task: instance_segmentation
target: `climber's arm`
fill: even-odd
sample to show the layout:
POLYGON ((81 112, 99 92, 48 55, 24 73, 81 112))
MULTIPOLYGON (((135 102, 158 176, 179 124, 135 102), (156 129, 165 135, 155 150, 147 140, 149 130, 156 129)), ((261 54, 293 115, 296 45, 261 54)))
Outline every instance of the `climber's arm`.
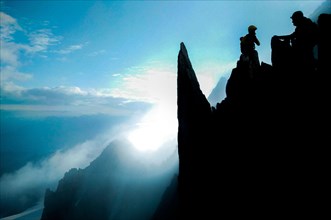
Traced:
POLYGON ((294 33, 293 33, 289 35, 276 36, 278 35, 274 36, 278 38, 278 39, 285 40, 290 40, 294 38, 294 33))
POLYGON ((256 45, 260 46, 258 45, 260 45, 259 39, 258 41, 257 37, 255 37, 255 41, 256 45))

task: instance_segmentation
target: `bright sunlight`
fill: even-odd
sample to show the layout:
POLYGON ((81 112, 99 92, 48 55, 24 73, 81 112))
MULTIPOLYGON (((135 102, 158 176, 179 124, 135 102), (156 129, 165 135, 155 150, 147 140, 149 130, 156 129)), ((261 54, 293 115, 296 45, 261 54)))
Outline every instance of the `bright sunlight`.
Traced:
POLYGON ((176 108, 171 108, 168 106, 163 105, 159 105, 154 108, 142 118, 141 122, 137 123, 137 128, 130 133, 129 134, 128 138, 131 142, 138 150, 145 151, 155 151, 160 147, 166 142, 176 137, 177 129, 177 125, 176 108))

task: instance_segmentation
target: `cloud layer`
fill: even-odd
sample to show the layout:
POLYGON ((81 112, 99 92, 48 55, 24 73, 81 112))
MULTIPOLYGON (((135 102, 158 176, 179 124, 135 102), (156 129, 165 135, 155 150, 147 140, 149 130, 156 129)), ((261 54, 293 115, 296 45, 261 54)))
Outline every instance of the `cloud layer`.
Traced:
POLYGON ((122 115, 129 115, 136 111, 141 111, 147 108, 150 105, 147 103, 139 102, 122 98, 114 98, 110 90, 103 89, 97 90, 93 89, 87 90, 83 90, 78 87, 67 87, 61 86, 52 88, 48 87, 27 89, 16 85, 12 83, 4 83, 1 89, 2 98, 1 102, 2 104, 0 109, 4 110, 29 111, 44 113, 54 114, 82 115, 97 114, 122 115))

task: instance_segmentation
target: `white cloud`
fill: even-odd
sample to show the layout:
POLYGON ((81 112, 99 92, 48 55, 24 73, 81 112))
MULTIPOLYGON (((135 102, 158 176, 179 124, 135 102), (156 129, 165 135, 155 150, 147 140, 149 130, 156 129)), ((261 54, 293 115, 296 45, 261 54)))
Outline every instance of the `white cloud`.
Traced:
POLYGON ((19 86, 11 82, 7 82, 2 84, 1 85, 1 92, 15 93, 20 92, 24 90, 24 87, 19 86))
POLYGON ((45 188, 50 186, 63 177, 64 173, 72 168, 84 168, 99 155, 104 148, 108 145, 114 136, 114 134, 109 135, 107 132, 107 134, 101 135, 93 139, 84 142, 64 151, 59 150, 49 157, 38 163, 28 163, 23 167, 13 173, 2 175, 0 179, 0 189, 1 195, 5 195, 7 197, 22 195, 32 189, 39 188, 43 193, 45 188))
MULTIPOLYGON (((29 31, 29 28, 23 29, 15 18, 3 12, 0 12, 1 23, 0 21, 1 29, 0 45, 1 61, 1 82, 27 80, 32 78, 32 73, 23 73, 21 70, 21 63, 28 64, 27 60, 30 61, 32 60, 29 58, 37 56, 47 58, 49 53, 68 54, 83 48, 85 44, 77 44, 71 45, 66 48, 57 50, 50 50, 50 48, 59 45, 61 40, 63 39, 62 36, 56 36, 50 28, 44 28, 50 24, 46 20, 41 28, 29 31), (19 31, 23 33, 22 38, 26 37, 25 41, 19 41, 23 39, 16 39, 14 34, 19 31)), ((25 23, 26 26, 30 24, 25 23)), ((100 54, 103 51, 99 51, 100 54)))
POLYGON ((59 86, 52 88, 47 87, 27 89, 17 85, 17 81, 25 81, 33 78, 33 74, 20 71, 21 63, 27 64, 25 56, 30 55, 47 56, 47 52, 66 54, 82 49, 86 43, 72 45, 64 49, 56 51, 49 50, 50 47, 59 44, 62 37, 53 35, 52 30, 44 27, 49 25, 47 21, 42 28, 31 31, 25 30, 19 25, 17 20, 4 12, 0 12, 1 20, 1 36, 0 40, 1 45, 0 49, 1 55, 1 109, 38 112, 43 113, 47 115, 52 114, 93 114, 102 113, 119 115, 128 114, 128 112, 123 105, 124 100, 112 97, 108 90, 94 90, 92 89, 83 91, 78 87, 59 86), (18 31, 22 31, 28 43, 20 43, 14 38, 14 34, 18 31))
POLYGON ((72 45, 64 49, 56 51, 56 53, 63 54, 68 54, 74 52, 74 51, 82 49, 84 45, 82 44, 75 44, 77 45, 72 45))
POLYGON ((27 52, 33 52, 31 53, 40 52, 47 51, 47 50, 49 46, 57 44, 63 38, 59 36, 54 36, 54 35, 50 29, 39 29, 29 34, 30 46, 26 47, 27 52))
MULTIPOLYGON (((71 94, 78 95, 86 95, 89 93, 87 92, 82 90, 78 87, 72 87, 58 86, 60 87, 55 87, 53 90, 56 92, 63 93, 69 95, 73 95, 71 94)), ((49 89, 51 88, 46 88, 49 89)))
POLYGON ((33 54, 47 51, 49 46, 57 44, 60 41, 61 37, 55 36, 50 29, 39 29, 29 33, 28 31, 23 29, 18 23, 16 19, 9 15, 3 12, 0 12, 0 25, 1 29, 0 36, 1 70, 1 82, 4 83, 10 81, 17 81, 28 80, 32 78, 32 74, 28 73, 24 73, 20 71, 21 63, 22 61, 26 62, 25 61, 23 56, 27 53, 33 54), (20 30, 29 41, 29 43, 20 43, 14 38, 14 34, 20 30))
MULTIPOLYGON (((177 96, 177 69, 175 66, 163 64, 157 61, 147 62, 147 65, 136 66, 129 68, 127 74, 121 74, 123 82, 121 86, 118 88, 111 90, 111 95, 128 99, 143 101, 154 103, 162 103, 166 102, 171 103, 176 102, 177 96)), ((193 67, 197 76, 201 89, 206 96, 208 96, 219 80, 223 76, 227 77, 231 74, 232 69, 236 67, 236 61, 225 63, 214 61, 207 61, 209 62, 200 63, 197 68, 193 67)), ((114 76, 119 76, 118 74, 114 76)))
POLYGON ((12 80, 25 81, 31 79, 33 77, 32 74, 24 73, 18 71, 15 67, 11 66, 7 66, 0 68, 1 72, 1 80, 5 81, 12 80))
POLYGON ((2 65, 10 65, 14 67, 16 67, 20 64, 19 61, 18 55, 20 47, 20 46, 15 43, 3 41, 1 38, 0 43, 0 51, 1 55, 0 58, 2 65))
POLYGON ((132 115, 136 111, 146 110, 149 105, 147 103, 139 102, 132 103, 125 99, 113 97, 109 89, 103 89, 95 90, 97 89, 83 90, 78 87, 73 87, 61 86, 52 88, 48 87, 27 89, 19 86, 11 82, 6 82, 1 86, 2 102, 0 109, 12 111, 26 111, 27 115, 37 116, 64 115, 80 115, 103 114, 122 116, 132 115))
MULTIPOLYGON (((2 104, 0 108, 2 110, 12 111, 19 112, 20 117, 21 116, 39 118, 54 116, 58 117, 61 116, 65 116, 74 117, 84 115, 96 115, 101 114, 115 116, 129 116, 135 114, 136 110, 129 106, 128 108, 120 108, 115 106, 111 106, 99 105, 95 106, 63 105, 58 105, 54 106, 50 105, 42 105, 20 104, 2 104)), ((147 107, 143 106, 142 105, 142 109, 147 107)))
POLYGON ((0 58, 2 65, 9 65, 17 67, 19 64, 18 57, 18 53, 20 49, 20 45, 12 42, 13 40, 13 34, 18 31, 23 31, 23 30, 14 18, 9 15, 2 12, 0 12, 0 51, 1 55, 0 58))
POLYGON ((172 102, 176 100, 177 84, 177 80, 176 69, 171 66, 163 66, 159 64, 158 65, 148 66, 150 65, 132 67, 128 70, 130 74, 123 74, 123 81, 122 85, 118 88, 111 90, 111 95, 115 97, 119 97, 127 99, 134 100, 156 103, 172 101, 172 102))
POLYGON ((102 49, 104 50, 101 50, 95 51, 87 55, 93 57, 103 54, 107 53, 106 52, 106 50, 102 49))
POLYGON ((5 43, 11 42, 11 48, 16 50, 10 50, 8 51, 17 53, 16 49, 17 50, 24 50, 27 52, 35 52, 46 51, 49 46, 57 44, 61 40, 61 36, 56 36, 53 34, 51 29, 44 28, 42 29, 38 29, 34 31, 29 33, 28 31, 23 29, 18 23, 16 19, 9 15, 3 12, 0 12, 1 24, 0 22, 1 32, 1 42, 2 46, 9 46, 5 43), (13 36, 17 31, 21 31, 26 34, 30 42, 29 44, 20 44, 16 42, 13 36))
POLYGON ((0 39, 2 40, 9 41, 13 39, 12 35, 17 31, 22 31, 22 29, 18 23, 17 23, 16 19, 7 14, 0 12, 0 31, 0 39))

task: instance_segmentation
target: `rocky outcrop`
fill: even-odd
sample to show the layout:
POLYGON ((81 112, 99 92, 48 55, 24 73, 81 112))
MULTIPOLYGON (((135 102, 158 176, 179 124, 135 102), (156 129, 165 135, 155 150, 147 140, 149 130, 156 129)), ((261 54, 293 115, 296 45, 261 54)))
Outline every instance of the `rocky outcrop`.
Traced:
MULTIPOLYGON (((329 135, 322 124, 327 120, 328 114, 325 110, 325 100, 330 100, 330 93, 325 92, 327 79, 325 74, 330 70, 330 64, 325 60, 330 60, 330 50, 326 54, 325 49, 330 47, 330 42, 324 37, 325 23, 330 24, 329 15, 321 15, 320 20, 319 55, 317 68, 310 72, 292 63, 291 58, 282 45, 272 45, 273 66, 262 62, 260 68, 251 75, 248 67, 239 60, 226 84, 226 97, 218 103, 215 108, 211 108, 200 88, 187 52, 185 45, 181 43, 178 58, 178 148, 180 163, 178 182, 178 206, 176 206, 176 216, 167 219, 188 219, 199 216, 203 219, 216 219, 230 216, 240 218, 257 217, 266 218, 290 216, 315 218, 322 213, 326 205, 320 200, 320 196, 325 194, 327 187, 326 153, 329 147, 329 135)), ((161 219, 165 212, 159 210, 154 219, 161 219)))

